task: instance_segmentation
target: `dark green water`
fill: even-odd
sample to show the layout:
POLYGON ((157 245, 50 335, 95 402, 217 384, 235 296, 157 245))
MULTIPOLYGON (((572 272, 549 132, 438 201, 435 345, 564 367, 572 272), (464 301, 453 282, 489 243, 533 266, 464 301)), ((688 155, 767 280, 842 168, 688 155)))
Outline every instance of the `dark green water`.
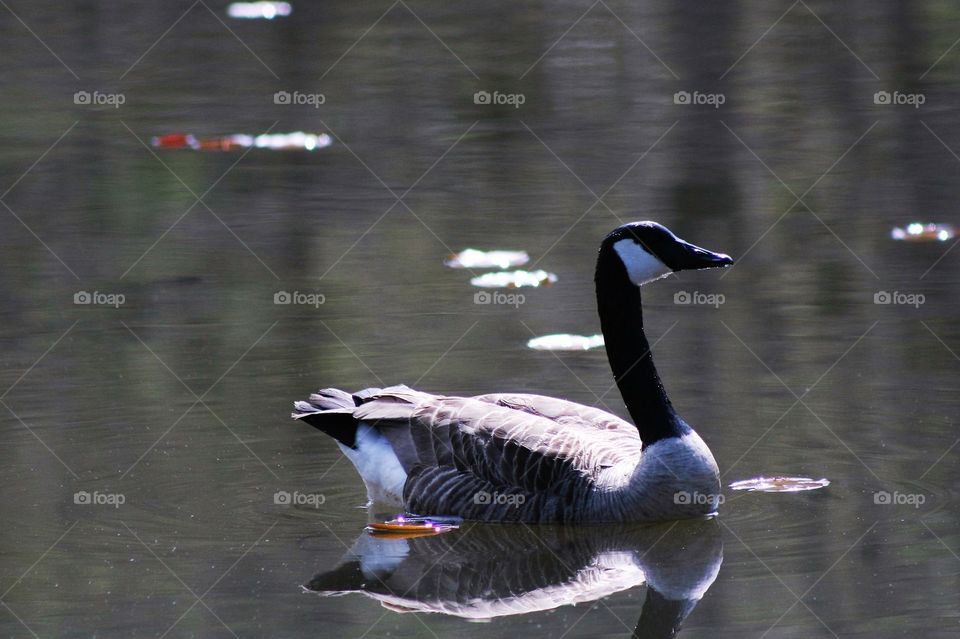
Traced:
MULTIPOLYGON (((682 625, 681 637, 955 636, 960 630, 960 519, 957 515, 960 254, 948 243, 894 243, 889 229, 913 221, 956 222, 960 181, 958 101, 960 13, 946 3, 599 3, 303 3, 277 22, 229 20, 221 5, 82 3, 16 2, 0 7, 0 265, 2 372, 0 376, 0 632, 5 636, 319 636, 346 637, 631 636, 648 593, 643 585, 611 593, 599 601, 471 623, 455 616, 398 611, 364 596, 321 597, 300 587, 336 565, 367 523, 362 484, 332 441, 287 419, 291 402, 324 385, 351 389, 402 382, 445 394, 519 390, 563 397, 624 413, 602 351, 551 354, 524 348, 534 334, 597 332, 591 272, 600 237, 624 220, 656 219, 691 241, 738 258, 728 272, 684 273, 645 288, 646 323, 660 370, 676 407, 709 443, 727 483, 764 473, 826 478, 828 489, 796 494, 732 493, 708 531, 723 544, 720 573, 682 625), (513 306, 476 305, 468 274, 441 266, 447 253, 467 247, 523 249, 560 281, 513 306), (156 151, 144 147, 154 135, 181 131, 211 137, 270 130, 329 132, 335 145, 316 153, 156 151), (323 293, 320 307, 273 304, 276 291, 323 293), (124 95, 120 108, 74 104, 76 91, 124 95), (276 491, 323 494, 322 506, 277 506, 276 491), (275 91, 325 95, 321 107, 274 104, 275 91), (79 291, 124 295, 120 307, 73 304, 79 291), (474 104, 475 91, 524 95, 521 106, 474 104), (679 91, 724 95, 722 106, 674 104, 679 91), (874 103, 877 91, 924 96, 922 106, 874 103), (720 306, 674 304, 682 292, 724 295, 720 306), (876 293, 923 295, 923 304, 874 304, 876 293), (76 504, 81 491, 123 504, 76 504), (878 490, 898 499, 924 503, 876 504, 878 490)), ((499 593, 498 574, 530 551, 529 531, 483 532, 481 552, 447 555, 465 575, 483 575, 499 593)), ((597 539, 565 545, 544 534, 555 555, 531 555, 546 569, 589 564, 597 539)), ((685 542, 667 527, 663 563, 689 567, 685 542)), ((643 530, 614 550, 642 555, 653 544, 643 530)))

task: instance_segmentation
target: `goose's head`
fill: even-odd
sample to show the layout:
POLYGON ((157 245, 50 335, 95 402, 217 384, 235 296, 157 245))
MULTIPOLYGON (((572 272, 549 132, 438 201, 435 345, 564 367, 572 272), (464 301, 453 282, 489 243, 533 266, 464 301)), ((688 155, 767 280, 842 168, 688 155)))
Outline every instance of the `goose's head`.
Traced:
POLYGON ((626 223, 613 231, 605 238, 601 246, 601 256, 606 252, 616 255, 623 264, 630 280, 638 286, 665 276, 675 271, 723 267, 733 264, 733 259, 726 254, 716 253, 694 245, 679 238, 663 225, 650 221, 626 223))

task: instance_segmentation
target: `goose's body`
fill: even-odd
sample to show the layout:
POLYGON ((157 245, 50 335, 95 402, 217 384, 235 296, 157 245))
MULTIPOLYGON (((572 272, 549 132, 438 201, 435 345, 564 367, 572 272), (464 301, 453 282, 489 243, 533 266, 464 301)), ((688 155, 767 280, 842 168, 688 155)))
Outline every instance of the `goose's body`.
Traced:
POLYGON ((437 396, 400 386, 349 393, 327 388, 296 404, 293 416, 334 437, 364 479, 370 500, 400 506, 408 512, 429 515, 451 515, 478 521, 567 522, 650 521, 690 517, 714 512, 719 498, 718 468, 707 445, 674 411, 656 372, 642 326, 640 285, 676 270, 729 265, 733 260, 683 242, 659 224, 644 222, 620 226, 601 245, 596 274, 598 306, 610 365, 634 424, 599 409, 539 395, 505 393, 468 397, 437 396))

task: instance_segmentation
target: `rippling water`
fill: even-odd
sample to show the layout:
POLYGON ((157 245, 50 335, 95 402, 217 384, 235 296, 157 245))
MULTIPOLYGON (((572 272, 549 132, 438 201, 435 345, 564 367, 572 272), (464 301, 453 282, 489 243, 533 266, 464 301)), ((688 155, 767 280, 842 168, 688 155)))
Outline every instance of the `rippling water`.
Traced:
MULTIPOLYGON (((10 2, 1 8, 0 115, 2 347, 0 632, 10 636, 596 636, 663 635, 680 613, 658 598, 663 589, 701 583, 719 554, 719 572, 683 617, 683 637, 953 636, 960 630, 957 431, 960 287, 953 243, 894 243, 889 230, 915 221, 957 224, 960 130, 956 119, 959 13, 944 3, 763 4, 488 3, 466 7, 431 2, 295 4, 289 18, 233 22, 222 5, 10 2), (660 526, 666 550, 649 554, 651 531, 633 531, 614 541, 590 532, 487 531, 441 565, 443 579, 400 606, 357 594, 329 598, 300 588, 358 554, 354 544, 368 518, 362 484, 331 441, 287 419, 291 401, 324 384, 351 389, 400 382, 447 394, 518 390, 565 397, 624 414, 602 351, 550 353, 524 347, 536 335, 598 332, 591 273, 599 239, 622 220, 656 218, 696 244, 734 255, 738 265, 725 272, 684 273, 644 289, 647 323, 657 362, 675 405, 711 446, 726 484, 762 474, 830 479, 825 490, 780 494, 727 492, 718 519, 699 528, 660 526), (444 258, 466 247, 522 250, 559 280, 549 288, 524 290, 521 304, 476 304, 469 272, 444 268, 444 258), (568 593, 579 578, 602 581, 630 564, 637 569, 597 601, 470 623, 459 616, 401 611, 471 593, 568 593), (176 132, 211 138, 269 131, 330 133, 333 145, 315 152, 150 150, 151 137, 176 132), (322 106, 275 104, 277 91, 325 96, 322 106), (77 91, 124 97, 121 106, 75 104, 77 91), (120 305, 73 303, 80 291, 95 293, 120 305), (277 292, 300 293, 303 304, 273 304, 277 292), (526 580, 506 568, 539 561, 526 580), (503 104, 475 104, 478 90, 503 104), (274 503, 284 491, 299 505, 274 503)), ((447 542, 411 541, 405 571, 447 542)))

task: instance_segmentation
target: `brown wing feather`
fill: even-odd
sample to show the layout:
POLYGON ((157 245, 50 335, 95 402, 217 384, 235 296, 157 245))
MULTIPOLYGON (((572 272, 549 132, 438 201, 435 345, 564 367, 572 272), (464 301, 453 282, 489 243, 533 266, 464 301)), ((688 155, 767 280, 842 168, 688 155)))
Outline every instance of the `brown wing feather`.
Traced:
POLYGON ((474 397, 474 400, 495 404, 523 412, 542 416, 567 426, 588 428, 607 431, 608 436, 617 438, 621 445, 640 446, 641 442, 636 426, 607 411, 566 400, 535 394, 507 393, 494 393, 474 397))

